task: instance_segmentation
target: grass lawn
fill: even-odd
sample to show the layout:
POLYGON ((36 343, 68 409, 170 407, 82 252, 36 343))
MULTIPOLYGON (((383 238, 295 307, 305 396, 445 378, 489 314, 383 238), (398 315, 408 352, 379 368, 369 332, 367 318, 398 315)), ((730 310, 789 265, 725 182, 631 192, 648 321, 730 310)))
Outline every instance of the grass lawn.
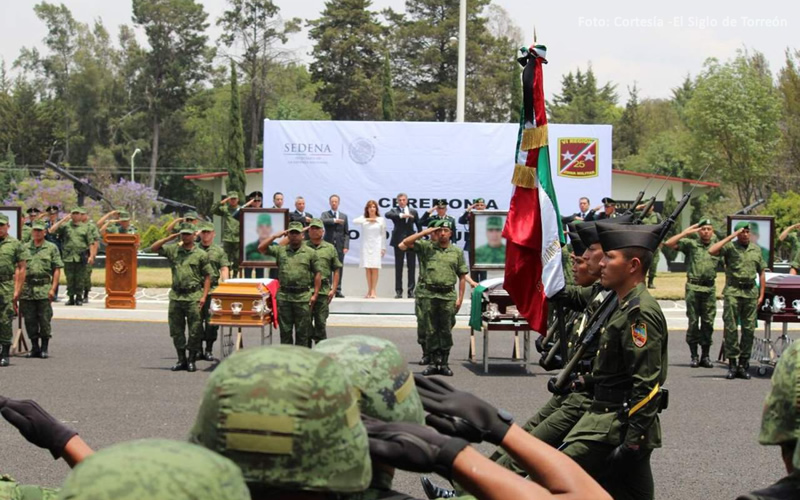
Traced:
MULTIPOLYGON (((655 298, 666 300, 682 300, 685 296, 684 288, 686 280, 686 273, 679 273, 659 272, 655 280, 656 289, 650 291, 655 298)), ((169 288, 171 284, 170 268, 140 268, 138 270, 139 286, 147 288, 169 288)), ((105 269, 94 269, 92 276, 92 286, 101 287, 105 286, 105 269)), ((724 273, 719 273, 716 280, 717 290, 717 296, 721 299, 721 292, 725 282, 724 273)), ((66 281, 62 272, 61 283, 65 285, 66 281)))

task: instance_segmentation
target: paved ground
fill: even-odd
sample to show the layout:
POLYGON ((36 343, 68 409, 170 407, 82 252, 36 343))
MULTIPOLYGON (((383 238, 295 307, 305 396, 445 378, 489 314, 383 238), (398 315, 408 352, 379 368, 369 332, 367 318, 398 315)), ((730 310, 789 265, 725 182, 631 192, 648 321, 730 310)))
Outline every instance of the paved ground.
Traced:
MULTIPOLYGON (((12 358, 12 367, 0 371, 0 394, 17 398, 32 398, 78 430, 92 447, 101 448, 123 440, 150 437, 184 439, 193 421, 205 381, 212 366, 203 361, 197 374, 168 372, 168 367, 175 361, 166 326, 158 323, 56 320, 50 361, 12 358)), ((671 407, 662 416, 665 447, 652 455, 658 499, 729 499, 758 486, 770 484, 783 474, 778 449, 759 446, 756 440, 764 396, 769 386, 768 379, 755 377, 750 381, 724 381, 724 369, 689 369, 681 331, 673 331, 670 338, 670 368, 668 386, 671 391, 671 407)), ((520 366, 496 366, 487 376, 466 360, 468 333, 459 329, 453 354, 454 384, 479 395, 512 412, 520 422, 526 420, 549 398, 544 386, 548 377, 538 366, 527 375, 520 366)), ((57 486, 69 471, 63 461, 54 462, 48 452, 29 446, 15 430, 0 420, 0 470, 28 483, 57 486)), ((368 328, 332 327, 329 335, 372 334, 395 341, 410 360, 418 359, 414 330, 402 327, 372 326, 368 328)), ((399 489, 422 496, 416 475, 402 473, 396 483, 399 489)), ((508 355, 511 347, 505 341, 492 345, 492 355, 508 355)), ((254 334, 247 337, 247 345, 253 345, 254 334)))

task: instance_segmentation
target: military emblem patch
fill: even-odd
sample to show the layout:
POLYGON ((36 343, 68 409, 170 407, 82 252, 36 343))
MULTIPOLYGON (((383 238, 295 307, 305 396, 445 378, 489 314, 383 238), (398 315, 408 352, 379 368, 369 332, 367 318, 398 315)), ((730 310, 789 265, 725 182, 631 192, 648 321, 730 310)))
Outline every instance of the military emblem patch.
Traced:
POLYGON ((598 139, 594 138, 559 138, 558 143, 558 175, 565 177, 576 177, 581 178, 596 177, 598 174, 598 162, 597 158, 598 150, 598 139))
POLYGON ((631 326, 631 332, 633 341, 636 346, 640 348, 645 346, 647 342, 647 334, 646 323, 636 323, 631 326))

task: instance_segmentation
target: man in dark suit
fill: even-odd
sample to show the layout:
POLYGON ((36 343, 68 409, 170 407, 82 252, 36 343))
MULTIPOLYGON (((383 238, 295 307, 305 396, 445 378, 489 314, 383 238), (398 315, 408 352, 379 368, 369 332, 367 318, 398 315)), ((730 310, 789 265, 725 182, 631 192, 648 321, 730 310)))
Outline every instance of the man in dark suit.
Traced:
POLYGON ((408 298, 414 298, 416 258, 414 252, 406 252, 398 248, 401 242, 407 237, 420 231, 419 217, 416 210, 408 206, 408 196, 404 193, 399 193, 396 198, 396 206, 385 214, 386 218, 393 221, 394 225, 391 236, 390 245, 394 248, 395 270, 395 281, 396 299, 402 298, 403 285, 402 280, 404 261, 406 261, 408 270, 408 298))
POLYGON ((581 197, 579 200, 579 211, 572 215, 574 218, 583 221, 590 221, 594 220, 596 209, 590 209, 590 201, 588 197, 581 197))
POLYGON ((309 226, 310 222, 314 218, 312 214, 305 211, 305 201, 302 196, 298 196, 295 200, 295 210, 290 213, 290 222, 300 222, 304 228, 309 226))
MULTIPOLYGON (((470 245, 471 237, 469 227, 470 213, 475 210, 481 211, 486 209, 486 204, 484 198, 476 198, 471 205, 467 207, 465 212, 458 218, 458 223, 464 226, 464 249, 468 252, 470 252, 470 245)), ((474 271, 470 274, 473 280, 479 282, 486 279, 487 274, 486 271, 474 271)))
MULTIPOLYGON (((321 218, 325 228, 324 240, 334 245, 337 251, 340 262, 344 262, 344 255, 349 251, 349 233, 348 216, 339 211, 339 207, 340 199, 338 195, 334 194, 329 197, 330 210, 322 213, 321 218)), ((336 292, 336 297, 343 298, 341 287, 343 279, 343 274, 344 266, 339 271, 339 280, 336 292)))

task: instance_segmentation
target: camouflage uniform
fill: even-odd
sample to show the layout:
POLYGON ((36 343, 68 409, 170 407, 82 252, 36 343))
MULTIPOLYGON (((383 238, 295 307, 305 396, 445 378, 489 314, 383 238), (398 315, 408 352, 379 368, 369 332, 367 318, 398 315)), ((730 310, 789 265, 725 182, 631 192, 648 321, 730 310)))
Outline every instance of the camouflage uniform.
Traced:
MULTIPOLYGON (((91 282, 91 278, 93 270, 93 265, 87 264, 85 267, 83 281, 83 290, 84 301, 88 301, 88 294, 91 290, 92 283, 91 282)), ((90 235, 90 242, 99 244, 101 237, 99 230, 96 225, 91 221, 86 222, 90 235)))
MULTIPOLYGON (((331 288, 331 283, 329 278, 334 271, 342 268, 342 264, 338 257, 338 253, 333 245, 322 240, 319 246, 315 246, 310 240, 306 240, 304 244, 315 251, 318 257, 318 262, 322 281, 319 293, 319 297, 314 306, 312 313, 312 327, 308 347, 311 347, 311 341, 318 342, 327 339, 326 324, 329 313, 329 304, 327 296, 331 288)), ((319 219, 315 219, 309 224, 313 227, 323 227, 322 223, 319 219)))
POLYGON ((220 499, 249 500, 250 494, 241 472, 235 464, 226 458, 194 444, 158 439, 148 439, 122 443, 103 449, 83 460, 69 475, 64 483, 58 498, 62 500, 95 500, 104 499, 127 500, 216 500, 220 499))
MULTIPOLYGON (((267 247, 266 254, 276 258, 278 263, 279 280, 280 286, 276 297, 277 303, 280 334, 282 344, 295 344, 306 347, 310 346, 310 337, 312 333, 311 309, 309 302, 313 294, 314 278, 321 270, 317 253, 308 246, 302 244, 296 251, 289 246, 274 245, 267 247), (295 335, 293 340, 293 330, 295 335)), ((321 297, 316 302, 328 299, 321 297)))
POLYGON ((369 484, 372 473, 367 434, 359 414, 358 397, 339 363, 319 352, 301 346, 282 345, 253 348, 236 352, 221 363, 210 375, 196 419, 190 433, 190 440, 233 460, 240 468, 251 490, 258 490, 266 497, 274 491, 321 491, 353 493, 365 490, 369 484))
MULTIPOLYGON (((240 240, 240 227, 239 214, 240 208, 233 209, 226 203, 220 201, 213 206, 212 214, 222 217, 222 241, 225 252, 231 265, 231 276, 234 277, 238 274, 240 262, 239 248, 240 240)), ((238 199, 238 194, 234 192, 230 192, 227 197, 234 197, 238 199)))
MULTIPOLYGON (((8 235, 0 241, 0 348, 2 348, 2 357, 3 361, 0 366, 6 366, 9 348, 13 339, 14 295, 14 286, 16 267, 19 262, 30 260, 29 255, 23 244, 14 237, 8 235)), ((8 225, 8 218, 4 215, 0 215, 0 223, 8 225)))
POLYGON ((430 310, 430 295, 426 287, 425 277, 428 258, 418 253, 419 271, 418 278, 415 290, 415 314, 417 322, 417 341, 422 350, 423 356, 421 362, 424 365, 428 364, 430 356, 430 352, 427 345, 427 341, 432 332, 432 327, 429 316, 426 312, 430 310))
MULTIPOLYGON (((212 271, 210 275, 211 280, 210 289, 217 287, 219 283, 222 267, 230 267, 230 263, 224 250, 218 245, 213 243, 207 247, 200 244, 199 248, 205 252, 208 256, 212 271)), ((212 346, 218 335, 219 326, 211 325, 210 300, 206 300, 201 311, 201 319, 202 323, 201 327, 202 333, 201 339, 206 342, 206 352, 211 353, 212 346)), ((213 230, 213 226, 209 223, 200 229, 208 231, 213 230)))
POLYGON ((738 358, 740 366, 747 368, 752 350, 757 314, 757 304, 759 289, 756 285, 756 279, 766 267, 759 246, 751 242, 746 248, 736 240, 728 242, 721 250, 720 255, 725 265, 726 279, 726 284, 723 290, 724 307, 723 311, 725 356, 734 364, 738 358), (737 325, 741 325, 741 342, 740 344, 737 325))
POLYGON ((791 461, 794 471, 770 487, 738 497, 737 500, 795 500, 800 497, 800 408, 797 404, 800 399, 800 342, 793 342, 782 354, 772 376, 772 388, 765 401, 759 440, 761 445, 778 445, 795 442, 794 452, 791 461))
MULTIPOLYGON (((213 275, 214 271, 207 254, 195 244, 191 250, 187 250, 181 245, 164 246, 159 249, 158 255, 165 257, 170 263, 172 278, 168 316, 170 333, 180 361, 188 347, 191 356, 200 349, 203 336, 201 314, 198 302, 202 298, 205 277, 213 275), (185 332, 188 323, 188 345, 185 332)), ((190 228, 182 230, 194 232, 190 228)))
POLYGON ((713 343, 712 337, 716 312, 716 288, 715 284, 716 272, 720 258, 711 254, 707 251, 714 242, 714 238, 707 244, 703 244, 699 238, 684 238, 678 241, 677 250, 684 254, 687 267, 687 281, 685 286, 686 312, 689 324, 686 337, 686 341, 690 348, 692 358, 697 358, 697 345, 701 346, 703 357, 708 358, 710 347, 713 343))
POLYGON ((14 479, 7 475, 0 475, 0 499, 5 500, 56 500, 58 496, 58 490, 31 485, 21 485, 15 482, 14 479))
MULTIPOLYGON (((38 248, 32 240, 25 246, 30 256, 27 266, 25 282, 20 297, 20 313, 24 316, 25 328, 29 337, 34 345, 38 344, 39 339, 49 339, 51 335, 51 321, 53 313, 49 293, 52 286, 54 270, 64 268, 57 246, 45 240, 38 248)), ((40 223, 34 225, 35 228, 44 231, 44 224, 40 223)))
MULTIPOLYGON (((89 248, 91 244, 91 234, 88 224, 82 223, 76 224, 70 221, 63 224, 56 230, 56 235, 63 241, 62 256, 67 283, 67 294, 73 302, 76 297, 82 299, 83 293, 83 281, 88 260, 89 248)), ((76 209, 81 213, 84 209, 76 209)))
POLYGON ((454 286, 458 283, 460 277, 466 275, 469 271, 464 259, 463 251, 452 244, 445 248, 441 248, 438 243, 424 240, 419 240, 414 243, 413 251, 420 256, 420 260, 428 260, 425 266, 425 285, 429 298, 420 304, 425 308, 421 312, 428 317, 431 324, 431 332, 426 341, 429 354, 435 363, 446 366, 452 344, 452 332, 457 296, 454 286))

